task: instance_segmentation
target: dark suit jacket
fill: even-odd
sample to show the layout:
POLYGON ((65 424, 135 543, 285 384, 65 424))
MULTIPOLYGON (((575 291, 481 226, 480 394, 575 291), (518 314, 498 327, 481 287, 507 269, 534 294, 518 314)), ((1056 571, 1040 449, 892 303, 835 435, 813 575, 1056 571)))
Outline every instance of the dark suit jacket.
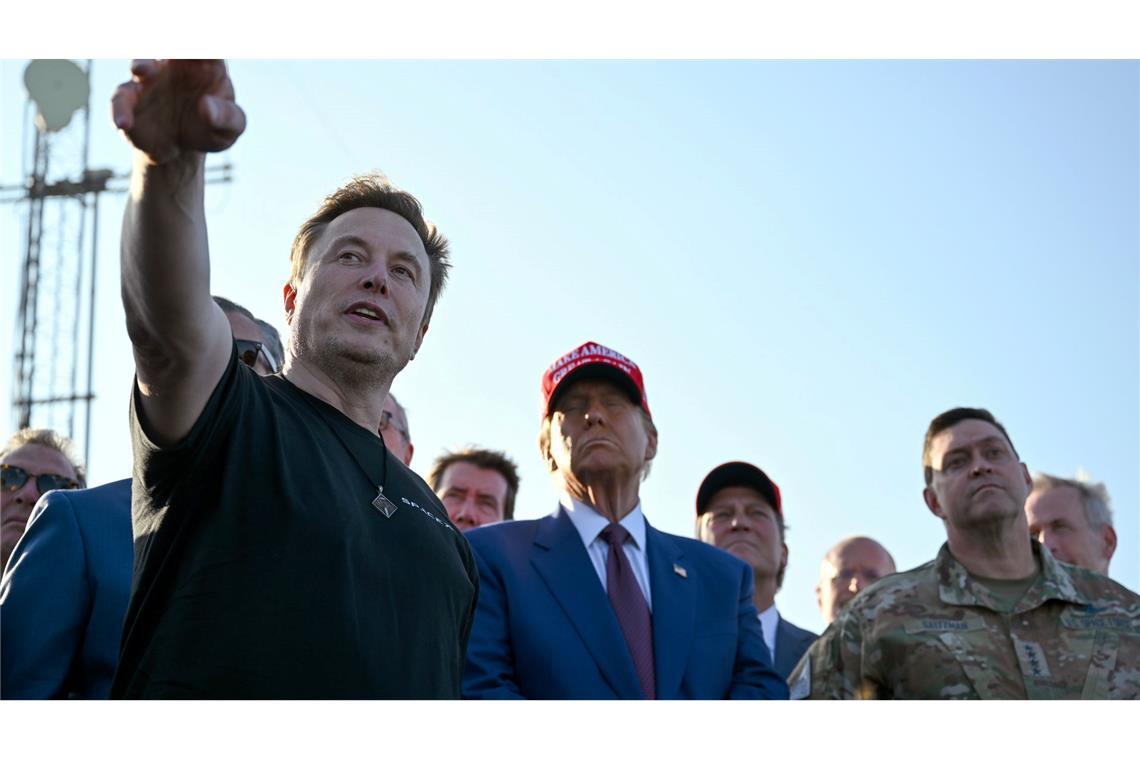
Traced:
POLYGON ((803 655, 817 637, 815 633, 798 627, 787 621, 781 616, 778 623, 776 637, 776 655, 775 670, 780 677, 786 680, 803 655))
POLYGON ((25 532, 10 558, 0 591, 0 693, 3 698, 31 699, 60 697, 107 698, 118 657, 121 632, 130 593, 133 557, 130 479, 84 490, 48 492, 36 505, 25 532))
MULTIPOLYGON (((642 697, 639 682, 616 617, 580 537, 566 512, 561 507, 555 515, 537 520, 506 522, 467 532, 480 572, 480 591, 468 651, 462 691, 465 698, 610 699, 642 697)), ((697 541, 663 533, 647 525, 646 549, 652 599, 652 621, 657 697, 662 699, 787 698, 786 685, 772 669, 753 602, 752 570, 733 556, 697 541)))

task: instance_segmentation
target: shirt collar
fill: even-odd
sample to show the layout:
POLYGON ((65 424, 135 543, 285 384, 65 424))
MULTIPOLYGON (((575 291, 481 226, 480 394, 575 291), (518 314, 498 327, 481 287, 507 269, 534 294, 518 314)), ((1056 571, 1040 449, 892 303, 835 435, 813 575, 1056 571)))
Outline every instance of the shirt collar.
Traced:
POLYGON ((1020 607, 1029 602, 1036 606, 1050 599, 1056 599, 1082 605, 1090 604, 1090 600, 1077 589, 1070 574, 1063 564, 1053 557, 1048 547, 1037 541, 1032 541, 1033 548, 1039 557, 1042 569, 1042 576, 1027 593, 1020 607))
MULTIPOLYGON (((560 498, 560 503, 583 541, 584 546, 589 547, 598 537, 601 532, 609 523, 608 519, 588 504, 574 499, 564 492, 560 498)), ((639 500, 635 507, 619 522, 629 533, 633 542, 641 551, 645 551, 646 525, 639 500)))
MULTIPOLYGON (((1076 589, 1068 572, 1051 554, 1046 547, 1034 540, 1030 546, 1040 563, 1041 571, 1036 580, 1015 608, 1013 613, 1035 608, 1051 598, 1082 605, 1088 604, 1088 600, 1076 589)), ((936 569, 939 582, 939 597, 944 603, 960 606, 980 606, 1000 611, 1000 606, 985 587, 975 581, 966 569, 950 552, 948 543, 944 543, 936 559, 936 569)))
POLYGON ((776 605, 774 603, 763 611, 757 615, 760 620, 765 631, 772 630, 774 631, 780 619, 776 605))
POLYGON ((775 658, 775 650, 777 634, 777 630, 780 618, 776 605, 774 603, 758 614, 762 629, 763 637, 773 662, 775 658))

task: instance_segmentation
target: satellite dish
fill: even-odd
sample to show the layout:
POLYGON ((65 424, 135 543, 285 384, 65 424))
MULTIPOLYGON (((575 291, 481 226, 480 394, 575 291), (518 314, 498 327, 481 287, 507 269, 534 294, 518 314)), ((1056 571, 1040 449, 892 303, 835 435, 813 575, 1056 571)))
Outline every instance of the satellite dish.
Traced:
POLYGON ((25 86, 31 98, 37 107, 36 126, 42 132, 58 132, 67 126, 75 112, 87 104, 90 91, 88 76, 77 64, 69 60, 41 60, 32 60, 25 70, 24 77, 25 86))

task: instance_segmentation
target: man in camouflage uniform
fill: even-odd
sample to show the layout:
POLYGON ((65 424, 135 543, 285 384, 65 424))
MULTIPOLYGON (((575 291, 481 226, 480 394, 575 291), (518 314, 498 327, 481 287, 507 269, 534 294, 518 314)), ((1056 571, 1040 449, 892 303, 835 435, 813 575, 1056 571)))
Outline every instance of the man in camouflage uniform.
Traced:
POLYGON ((813 645, 789 678, 792 698, 1140 698, 1140 597, 1102 575, 1056 561, 1046 547, 1030 539, 1023 504, 1033 485, 1004 428, 986 410, 957 408, 936 417, 928 429, 924 449, 927 507, 945 523, 948 539, 934 561, 881 580, 854 599, 845 614, 813 645))

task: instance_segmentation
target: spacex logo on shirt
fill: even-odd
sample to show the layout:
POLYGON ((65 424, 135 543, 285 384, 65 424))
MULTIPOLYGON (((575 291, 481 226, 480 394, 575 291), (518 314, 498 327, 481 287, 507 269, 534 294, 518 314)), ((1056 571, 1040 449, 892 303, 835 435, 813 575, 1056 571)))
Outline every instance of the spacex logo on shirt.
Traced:
POLYGON ((417 509, 443 527, 454 533, 455 531, 452 526, 416 503, 404 497, 400 497, 402 502, 417 509))

